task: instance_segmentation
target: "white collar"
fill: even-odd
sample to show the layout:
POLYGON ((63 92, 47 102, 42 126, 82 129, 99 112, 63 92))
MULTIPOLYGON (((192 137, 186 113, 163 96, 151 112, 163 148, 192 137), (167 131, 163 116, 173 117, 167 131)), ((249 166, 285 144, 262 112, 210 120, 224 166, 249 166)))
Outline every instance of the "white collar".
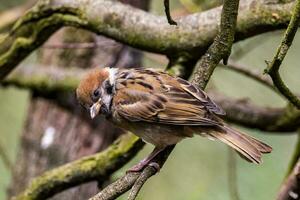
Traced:
POLYGON ((114 85, 116 80, 116 75, 119 69, 117 68, 108 68, 109 76, 108 78, 109 80, 110 85, 114 85))

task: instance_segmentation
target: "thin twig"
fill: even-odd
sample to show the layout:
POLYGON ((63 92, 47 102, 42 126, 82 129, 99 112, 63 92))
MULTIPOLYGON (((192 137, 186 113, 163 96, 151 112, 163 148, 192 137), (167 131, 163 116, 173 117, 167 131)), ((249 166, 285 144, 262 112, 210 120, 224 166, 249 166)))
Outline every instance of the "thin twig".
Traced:
POLYGON ((268 73, 271 77, 275 86, 286 99, 299 109, 300 109, 300 98, 291 92, 282 79, 279 72, 279 69, 287 53, 289 48, 292 44, 295 35, 300 24, 300 0, 297 0, 290 22, 284 36, 280 45, 273 59, 269 64, 267 61, 268 66, 266 70, 265 69, 265 73, 268 73))
POLYGON ((276 91, 273 85, 272 81, 269 77, 263 76, 264 75, 256 71, 249 69, 251 67, 248 67, 244 65, 237 63, 236 63, 232 61, 228 61, 230 62, 226 65, 220 63, 220 67, 221 66, 225 68, 229 69, 247 76, 247 77, 252 78, 252 79, 257 81, 270 88, 271 89, 276 91))
POLYGON ((172 18, 170 14, 169 1, 170 0, 164 0, 165 13, 169 24, 172 25, 177 25, 177 21, 176 23, 172 18))

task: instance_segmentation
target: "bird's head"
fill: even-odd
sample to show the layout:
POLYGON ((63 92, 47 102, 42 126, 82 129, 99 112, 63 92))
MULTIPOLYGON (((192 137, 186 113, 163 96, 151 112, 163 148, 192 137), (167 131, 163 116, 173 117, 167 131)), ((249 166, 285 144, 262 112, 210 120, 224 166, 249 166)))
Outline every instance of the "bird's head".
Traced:
POLYGON ((95 68, 97 69, 93 69, 86 74, 79 84, 76 90, 76 95, 79 102, 82 105, 86 108, 89 109, 91 118, 94 118, 99 112, 101 108, 102 104, 102 92, 101 88, 103 81, 107 79, 109 76, 109 68, 95 68))

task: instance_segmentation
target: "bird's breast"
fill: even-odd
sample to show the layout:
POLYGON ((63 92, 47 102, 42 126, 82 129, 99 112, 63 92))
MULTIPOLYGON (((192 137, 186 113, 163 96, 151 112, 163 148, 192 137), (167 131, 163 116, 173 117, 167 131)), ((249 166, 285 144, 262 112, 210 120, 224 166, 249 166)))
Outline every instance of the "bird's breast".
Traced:
POLYGON ((116 124, 119 127, 133 133, 144 140, 143 141, 153 144, 155 146, 160 147, 164 147, 166 146, 175 144, 182 140, 182 139, 186 137, 184 133, 184 126, 178 126, 161 124, 144 122, 132 122, 125 119, 121 119, 117 117, 112 117, 111 119, 115 125, 116 124))

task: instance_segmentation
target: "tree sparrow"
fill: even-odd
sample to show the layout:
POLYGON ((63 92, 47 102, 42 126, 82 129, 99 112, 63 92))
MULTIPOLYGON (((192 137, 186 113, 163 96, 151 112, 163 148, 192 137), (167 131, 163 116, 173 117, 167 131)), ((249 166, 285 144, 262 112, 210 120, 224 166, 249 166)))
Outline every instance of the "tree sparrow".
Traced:
POLYGON ((221 120, 217 115, 225 115, 224 111, 209 98, 205 92, 185 80, 178 77, 174 77, 164 72, 160 72, 150 69, 134 69, 101 68, 93 70, 87 74, 80 83, 76 91, 77 97, 80 103, 85 107, 89 109, 91 118, 93 118, 100 113, 104 115, 116 125, 133 133, 140 137, 146 142, 153 144, 155 148, 149 156, 133 167, 130 171, 140 171, 144 166, 149 164, 156 155, 169 145, 175 144, 187 137, 191 137, 195 134, 219 140, 233 148, 244 158, 249 161, 257 164, 261 163, 262 154, 271 152, 272 148, 266 144, 241 132, 230 127, 221 120))

